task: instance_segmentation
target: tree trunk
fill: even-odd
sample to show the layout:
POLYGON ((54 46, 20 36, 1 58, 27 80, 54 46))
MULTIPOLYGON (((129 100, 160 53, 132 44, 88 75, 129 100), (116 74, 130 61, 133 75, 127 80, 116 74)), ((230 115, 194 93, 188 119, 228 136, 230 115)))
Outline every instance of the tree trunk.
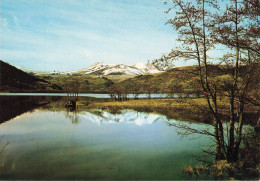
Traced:
POLYGON ((234 133, 235 129, 234 124, 235 120, 234 115, 234 92, 233 88, 231 88, 230 97, 230 122, 229 139, 228 150, 227 154, 227 158, 228 162, 232 162, 234 161, 233 157, 235 156, 234 153, 234 140, 235 138, 234 133))

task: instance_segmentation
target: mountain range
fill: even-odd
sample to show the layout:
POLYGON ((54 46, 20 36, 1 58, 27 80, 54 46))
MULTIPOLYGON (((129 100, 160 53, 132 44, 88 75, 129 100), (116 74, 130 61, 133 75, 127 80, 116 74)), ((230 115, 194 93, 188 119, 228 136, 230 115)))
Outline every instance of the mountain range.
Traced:
MULTIPOLYGON (((9 64, 0 60, 0 92, 64 92, 66 88, 75 79, 79 80, 80 85, 79 92, 84 93, 108 93, 112 85, 116 84, 117 85, 111 88, 118 86, 131 93, 170 93, 175 92, 173 93, 198 94, 198 95, 202 93, 198 72, 198 67, 194 66, 176 67, 166 71, 166 70, 156 67, 150 64, 146 64, 140 63, 132 66, 120 64, 116 65, 97 63, 88 68, 78 70, 69 72, 56 72, 33 75, 31 71, 28 73, 24 72, 9 64)), ((232 68, 225 66, 217 66, 211 65, 207 67, 211 77, 217 78, 220 80, 227 80, 232 73, 232 68)), ((251 79, 255 81, 251 86, 252 90, 256 91, 256 95, 259 85, 259 74, 257 74, 251 79)), ((244 71, 245 67, 241 67, 241 77, 243 77, 246 72, 244 71)), ((255 69, 259 70, 260 66, 256 64, 254 64, 255 69)))
POLYGON ((147 64, 143 63, 138 63, 134 65, 115 64, 104 64, 100 62, 98 62, 91 66, 90 67, 74 71, 68 72, 64 72, 67 74, 89 74, 108 75, 120 75, 124 74, 133 75, 140 75, 156 73, 162 72, 162 70, 160 70, 153 65, 148 63, 147 64))
POLYGON ((136 76, 139 75, 143 75, 157 73, 163 72, 167 70, 169 68, 159 68, 152 64, 148 63, 138 63, 134 65, 116 64, 106 64, 99 62, 98 62, 87 68, 84 68, 79 70, 62 72, 50 72, 34 71, 29 69, 18 67, 16 67, 28 73, 41 74, 52 74, 71 75, 125 75, 132 75, 136 76))

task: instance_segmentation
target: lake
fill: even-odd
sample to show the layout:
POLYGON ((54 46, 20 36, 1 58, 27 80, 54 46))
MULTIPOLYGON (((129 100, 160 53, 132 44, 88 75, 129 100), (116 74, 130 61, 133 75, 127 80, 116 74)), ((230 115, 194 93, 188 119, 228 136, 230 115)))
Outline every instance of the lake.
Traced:
MULTIPOLYGON (((11 142, 0 155, 0 179, 53 179, 57 180, 64 179, 126 179, 130 180, 139 179, 143 179, 147 180, 152 179, 160 180, 191 179, 189 176, 182 173, 183 166, 199 163, 195 158, 203 155, 202 149, 207 149, 213 140, 207 136, 195 137, 197 136, 182 137, 178 133, 178 128, 168 125, 167 122, 180 122, 176 120, 168 119, 165 115, 153 113, 141 112, 137 110, 122 110, 114 112, 113 111, 84 107, 78 110, 70 111, 64 107, 66 101, 63 97, 23 96, 0 96, 1 106, 0 132, 1 144, 2 146, 6 141, 11 142)), ((193 123, 193 127, 202 129, 207 128, 211 129, 209 125, 193 123)), ((85 97, 84 101, 107 101, 104 99, 93 99, 85 97)), ((192 179, 210 179, 210 176, 200 177, 193 176, 192 179)))
MULTIPOLYGON (((0 96, 67 96, 67 93, 0 93, 0 96)), ((82 97, 86 97, 103 98, 110 98, 110 95, 108 94, 104 94, 86 93, 79 93, 79 96, 82 97)), ((150 94, 151 98, 165 98, 169 95, 167 94, 150 94)), ((148 94, 139 94, 138 97, 141 98, 147 98, 148 96, 148 94)), ((130 98, 134 98, 134 96, 133 94, 129 94, 128 97, 130 98)), ((174 96, 177 97, 177 95, 174 96)))

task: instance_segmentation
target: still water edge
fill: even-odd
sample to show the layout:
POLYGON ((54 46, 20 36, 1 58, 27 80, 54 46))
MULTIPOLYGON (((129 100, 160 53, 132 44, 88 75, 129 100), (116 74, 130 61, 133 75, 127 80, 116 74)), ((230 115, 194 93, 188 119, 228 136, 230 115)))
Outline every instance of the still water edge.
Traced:
MULTIPOLYGON (((168 120, 166 116, 153 113, 140 112, 133 110, 123 110, 117 113, 111 113, 107 111, 96 109, 87 110, 76 113, 63 110, 54 110, 42 107, 39 107, 28 112, 22 114, 4 123, 0 124, 0 137, 11 142, 0 156, 0 166, 1 168, 0 179, 132 179, 192 179, 182 173, 182 167, 186 165, 198 163, 195 156, 203 155, 201 149, 206 149, 212 141, 209 137, 203 136, 198 139, 193 139, 193 137, 187 137, 183 138, 177 134, 177 128, 168 126, 165 122, 174 120, 168 120)), ((193 127, 202 128, 209 126, 202 124, 192 124, 193 127)), ((200 179, 209 179, 200 177, 200 179)))

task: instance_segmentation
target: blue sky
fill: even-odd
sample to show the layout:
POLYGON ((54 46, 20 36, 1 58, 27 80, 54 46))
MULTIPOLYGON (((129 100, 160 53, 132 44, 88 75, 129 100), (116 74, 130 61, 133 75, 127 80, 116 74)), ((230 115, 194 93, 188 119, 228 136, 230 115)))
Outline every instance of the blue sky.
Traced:
POLYGON ((0 0, 0 6, 1 14, 0 31, 1 35, 0 40, 0 59, 16 66, 20 66, 36 70, 57 71, 75 70, 87 67, 97 62, 111 63, 112 64, 122 63, 131 65, 140 62, 145 62, 159 57, 164 53, 168 53, 174 46, 177 35, 170 26, 164 25, 168 18, 164 11, 168 8, 163 5, 163 0, 0 0))

